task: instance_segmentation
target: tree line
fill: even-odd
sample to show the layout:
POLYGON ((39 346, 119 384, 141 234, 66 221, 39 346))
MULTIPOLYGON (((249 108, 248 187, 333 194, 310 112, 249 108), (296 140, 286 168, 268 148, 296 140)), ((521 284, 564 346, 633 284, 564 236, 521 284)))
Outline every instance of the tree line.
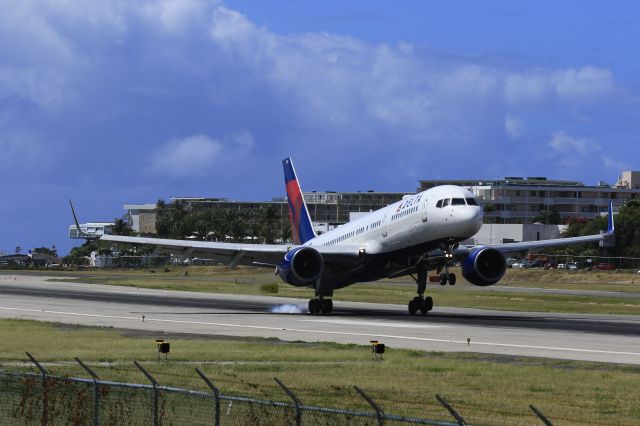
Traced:
POLYGON ((192 238, 204 240, 227 242, 242 242, 271 244, 277 242, 285 242, 291 240, 291 232, 288 215, 284 216, 273 206, 269 205, 250 210, 224 209, 209 207, 190 207, 175 203, 168 205, 162 200, 158 200, 157 207, 156 229, 158 237, 179 239, 192 238))

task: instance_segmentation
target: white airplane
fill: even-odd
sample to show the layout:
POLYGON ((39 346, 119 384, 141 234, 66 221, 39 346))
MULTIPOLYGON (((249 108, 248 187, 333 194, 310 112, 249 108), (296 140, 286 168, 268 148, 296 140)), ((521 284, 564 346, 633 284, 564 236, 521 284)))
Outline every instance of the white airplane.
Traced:
MULTIPOLYGON (((613 238, 614 228, 611 202, 609 206, 608 230, 604 233, 595 235, 527 242, 489 245, 460 245, 461 241, 467 240, 477 233, 483 222, 483 211, 471 192, 461 187, 450 185, 438 186, 414 195, 405 195, 402 200, 347 223, 321 235, 315 233, 291 159, 286 157, 283 163, 290 218, 294 244, 279 245, 269 244, 249 244, 104 235, 99 240, 123 243, 154 245, 162 252, 217 260, 234 267, 240 264, 274 268, 283 281, 292 285, 313 288, 316 296, 308 302, 308 309, 311 314, 327 314, 333 311, 333 291, 358 282, 366 282, 409 275, 417 282, 417 296, 408 303, 409 314, 414 316, 418 312, 425 316, 433 307, 433 299, 425 295, 429 269, 439 272, 438 282, 442 285, 455 285, 456 275, 449 272, 449 268, 456 260, 462 264, 462 275, 471 283, 478 286, 488 286, 497 283, 504 275, 506 268, 505 254, 555 246, 590 243, 613 238)), ((71 206, 77 226, 78 221, 71 206)))

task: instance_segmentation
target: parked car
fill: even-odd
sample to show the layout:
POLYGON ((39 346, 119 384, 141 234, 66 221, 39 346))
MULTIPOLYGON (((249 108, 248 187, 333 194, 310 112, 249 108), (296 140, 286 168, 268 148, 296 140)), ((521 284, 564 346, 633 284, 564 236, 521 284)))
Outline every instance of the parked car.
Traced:
POLYGON ((514 263, 511 266, 511 268, 521 268, 521 262, 523 261, 518 261, 514 263))
POLYGON ((571 270, 578 270, 578 264, 575 262, 568 262, 566 265, 566 269, 571 270))
POLYGON ((613 270, 617 268, 612 264, 608 263, 607 263, 598 263, 594 265, 593 269, 598 270, 613 270))
POLYGON ((524 260, 517 262, 512 265, 512 268, 520 269, 525 268, 528 263, 528 261, 524 260))
POLYGON ((520 262, 520 260, 516 258, 512 257, 510 257, 506 259, 507 268, 508 267, 513 267, 513 265, 520 262))
POLYGON ((567 265, 564 263, 560 263, 557 265, 557 269, 567 269, 567 265))
POLYGON ((522 267, 527 268, 539 268, 544 266, 544 262, 541 260, 535 260, 528 262, 522 267))

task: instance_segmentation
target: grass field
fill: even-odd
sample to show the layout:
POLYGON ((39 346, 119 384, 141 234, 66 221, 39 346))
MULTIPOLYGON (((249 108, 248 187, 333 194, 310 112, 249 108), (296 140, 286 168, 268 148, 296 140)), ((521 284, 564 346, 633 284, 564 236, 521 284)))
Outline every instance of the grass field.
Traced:
MULTIPOLYGON (((495 286, 480 288, 471 285, 461 278, 455 287, 430 284, 426 290, 434 299, 437 306, 466 307, 518 311, 640 315, 640 298, 622 298, 603 295, 581 295, 543 294, 534 288, 601 291, 627 293, 640 293, 640 275, 628 272, 624 273, 619 272, 519 270, 509 269, 503 280, 495 286), (532 290, 517 293, 504 291, 504 287, 519 287, 532 290)), ((252 268, 240 268, 233 270, 223 267, 174 267, 165 272, 163 268, 157 270, 56 272, 64 280, 77 280, 91 283, 174 290, 220 293, 253 294, 269 294, 277 296, 308 298, 313 295, 310 289, 291 286, 282 282, 270 271, 252 268)), ((383 280, 373 283, 361 283, 336 291, 333 300, 404 304, 415 296, 416 287, 410 278, 396 280, 383 280)), ((460 278, 460 270, 454 270, 460 278)))
POLYGON ((296 393, 304 403, 350 408, 367 409, 367 405, 354 391, 353 384, 366 391, 390 413, 445 419, 451 419, 434 398, 435 393, 441 393, 469 422, 477 424, 538 424, 527 407, 532 403, 558 424, 638 424, 640 420, 640 386, 640 367, 493 355, 438 353, 389 349, 383 362, 372 362, 369 348, 364 346, 311 343, 288 343, 272 339, 241 339, 193 338, 147 335, 131 332, 68 326, 17 320, 2 320, 0 324, 0 367, 6 370, 35 369, 15 362, 26 360, 24 352, 28 350, 42 362, 46 362, 50 373, 86 377, 86 373, 72 361, 77 356, 92 366, 102 379, 145 383, 145 379, 132 363, 133 359, 141 361, 161 384, 207 390, 193 370, 200 367, 224 393, 240 394, 269 399, 287 400, 272 378, 277 376, 296 393), (156 362, 155 337, 170 338, 172 348, 169 361, 156 362))

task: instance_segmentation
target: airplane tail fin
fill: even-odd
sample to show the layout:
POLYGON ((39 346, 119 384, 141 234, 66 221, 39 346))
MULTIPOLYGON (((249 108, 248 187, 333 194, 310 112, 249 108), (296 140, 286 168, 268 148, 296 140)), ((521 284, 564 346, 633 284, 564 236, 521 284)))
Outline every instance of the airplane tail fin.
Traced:
POLYGON ((612 201, 609 202, 608 213, 608 223, 606 235, 610 235, 614 234, 615 230, 615 228, 613 216, 613 205, 612 201))
POLYGON ((89 235, 84 231, 82 229, 77 218, 75 210, 73 205, 71 199, 69 199, 69 203, 77 231, 78 238, 79 237, 84 238, 87 240, 97 239, 97 237, 89 235))
POLYGON ((313 228, 308 210, 302 194, 298 180, 290 157, 288 157, 282 161, 284 173, 289 210, 289 215, 291 226, 293 242, 296 244, 302 244, 317 236, 313 228))

